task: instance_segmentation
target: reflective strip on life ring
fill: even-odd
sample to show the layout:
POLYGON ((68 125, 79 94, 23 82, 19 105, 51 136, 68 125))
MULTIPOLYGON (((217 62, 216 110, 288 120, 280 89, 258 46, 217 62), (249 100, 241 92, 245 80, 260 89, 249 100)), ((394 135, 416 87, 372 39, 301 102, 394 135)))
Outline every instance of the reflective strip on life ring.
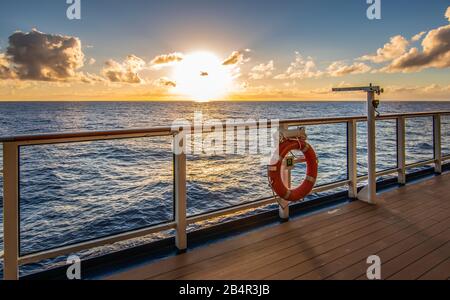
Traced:
POLYGON ((279 145, 279 150, 277 154, 279 158, 276 163, 268 166, 268 171, 269 181, 274 192, 281 198, 287 201, 298 201, 304 198, 309 194, 310 194, 315 184, 318 172, 318 162, 316 154, 313 148, 305 141, 292 139, 287 139, 279 145), (282 168, 283 160, 291 150, 298 150, 302 151, 307 166, 306 169, 306 176, 304 181, 297 187, 293 189, 289 189, 283 182, 282 177, 282 168))

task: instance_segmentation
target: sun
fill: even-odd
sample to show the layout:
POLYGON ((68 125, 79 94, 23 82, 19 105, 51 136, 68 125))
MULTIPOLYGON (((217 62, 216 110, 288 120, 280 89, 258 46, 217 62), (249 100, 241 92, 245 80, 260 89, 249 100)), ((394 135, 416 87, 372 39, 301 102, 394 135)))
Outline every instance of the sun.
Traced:
POLYGON ((212 100, 223 99, 227 94, 232 86, 233 80, 232 69, 222 65, 222 61, 217 56, 210 52, 202 51, 189 54, 186 55, 183 60, 175 65, 173 72, 173 78, 176 83, 176 87, 174 88, 174 92, 183 96, 187 97, 191 100, 204 102, 212 100))

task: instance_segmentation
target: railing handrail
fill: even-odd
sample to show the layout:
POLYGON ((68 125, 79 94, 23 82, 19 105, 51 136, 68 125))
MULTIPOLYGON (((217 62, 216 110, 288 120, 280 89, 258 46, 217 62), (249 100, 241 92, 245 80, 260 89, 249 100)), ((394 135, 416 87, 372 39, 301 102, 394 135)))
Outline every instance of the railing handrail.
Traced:
MULTIPOLYGON (((11 142, 28 142, 48 140, 64 140, 88 138, 94 140, 101 140, 126 138, 133 135, 137 135, 141 137, 150 136, 160 136, 177 134, 177 130, 173 130, 172 127, 162 126, 154 126, 156 127, 129 129, 122 129, 95 131, 70 132, 58 133, 50 133, 26 135, 5 136, 0 138, 0 143, 11 142)), ((355 116, 325 117, 294 119, 284 119, 279 121, 280 125, 284 124, 313 125, 340 123, 351 121, 366 121, 368 116, 360 115, 355 116)), ((437 115, 450 115, 450 110, 444 110, 442 111, 419 112, 401 113, 392 113, 379 115, 376 120, 381 120, 396 119, 402 117, 408 118, 415 117, 423 117, 437 115)), ((234 126, 259 126, 259 120, 254 123, 248 122, 232 124, 234 126)), ((270 120, 266 126, 271 127, 270 120)), ((202 126, 192 127, 193 130, 202 126)))

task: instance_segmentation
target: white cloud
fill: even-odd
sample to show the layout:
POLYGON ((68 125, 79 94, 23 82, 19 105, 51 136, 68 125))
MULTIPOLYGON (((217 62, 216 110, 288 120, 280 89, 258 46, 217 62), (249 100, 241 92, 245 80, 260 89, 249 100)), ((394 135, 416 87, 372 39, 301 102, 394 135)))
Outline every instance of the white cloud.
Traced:
POLYGON ((412 42, 416 42, 420 40, 423 36, 424 35, 426 34, 426 31, 423 31, 413 36, 411 39, 412 42))
POLYGON ((95 74, 87 73, 82 73, 81 75, 80 73, 79 79, 81 82, 88 83, 104 82, 106 81, 105 78, 95 74))
POLYGON ((322 72, 318 71, 315 63, 312 57, 308 57, 305 59, 299 52, 295 52, 295 59, 290 65, 285 72, 274 77, 276 79, 300 79, 318 77, 322 75, 322 72))
POLYGON ((397 58, 405 53, 410 42, 401 35, 396 35, 398 36, 391 37, 390 41, 383 46, 383 48, 379 48, 375 54, 369 55, 364 55, 358 59, 361 60, 370 61, 376 63, 380 63, 393 60, 393 59, 397 58))
POLYGON ((275 61, 271 60, 269 62, 265 64, 263 63, 255 66, 251 69, 249 73, 249 77, 250 79, 257 80, 266 78, 270 77, 275 69, 274 66, 274 62, 275 61))
POLYGON ((341 61, 339 61, 332 63, 327 69, 327 74, 333 77, 337 77, 354 74, 361 74, 369 72, 371 69, 371 67, 365 64, 360 62, 356 62, 350 65, 348 65, 341 61))
POLYGON ((168 77, 162 77, 154 81, 154 84, 159 87, 176 87, 176 82, 167 78, 168 77))
POLYGON ((151 62, 151 64, 155 67, 160 67, 172 64, 180 61, 183 60, 183 54, 178 52, 173 52, 175 53, 163 54, 159 55, 153 58, 151 62))
POLYGON ((422 42, 422 51, 415 47, 400 57, 396 59, 388 66, 381 70, 390 73, 395 72, 405 72, 403 73, 420 71, 427 68, 445 68, 450 67, 450 24, 430 31, 426 36, 422 42))
POLYGON ((111 82, 136 83, 141 83, 144 81, 139 77, 138 72, 144 68, 146 64, 144 60, 134 55, 128 55, 125 60, 121 63, 111 59, 105 62, 105 66, 102 71, 103 75, 111 82))
MULTIPOLYGON (((415 47, 412 48, 406 53, 392 61, 391 64, 380 70, 388 73, 401 72, 405 73, 410 72, 416 72, 428 68, 445 68, 450 67, 450 25, 445 25, 429 31, 426 35, 421 44, 422 46, 422 51, 415 47)), ((445 14, 446 18, 450 19, 450 7, 448 7, 445 14)))
POLYGON ((0 79, 12 79, 16 77, 14 72, 11 69, 10 64, 8 60, 5 55, 6 54, 0 53, 0 79))
POLYGON ((226 66, 231 65, 236 65, 241 64, 248 61, 249 59, 245 57, 245 56, 244 52, 248 52, 252 51, 249 49, 247 49, 243 51, 233 51, 230 55, 230 56, 225 59, 222 63, 222 65, 226 66))
POLYGON ((450 85, 429 84, 431 85, 423 86, 419 85, 415 86, 401 85, 403 86, 397 85, 386 86, 385 91, 387 95, 406 96, 404 97, 409 98, 412 96, 419 98, 427 99, 448 99, 450 91, 450 85))

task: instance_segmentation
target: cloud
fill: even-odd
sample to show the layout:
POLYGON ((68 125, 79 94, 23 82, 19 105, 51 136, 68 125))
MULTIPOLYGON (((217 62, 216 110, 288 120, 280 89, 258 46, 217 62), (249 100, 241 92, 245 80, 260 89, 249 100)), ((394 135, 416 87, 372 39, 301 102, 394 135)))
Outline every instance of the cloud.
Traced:
POLYGON ((403 98, 410 100, 413 97, 417 99, 447 99, 450 92, 450 85, 443 86, 436 84, 430 84, 432 85, 420 86, 400 86, 396 85, 386 86, 385 91, 388 96, 394 95, 399 99, 403 98))
POLYGON ((81 77, 77 70, 83 66, 84 58, 80 39, 76 37, 59 35, 47 34, 41 32, 35 29, 31 31, 27 33, 21 32, 16 32, 9 37, 9 44, 6 52, 6 56, 12 68, 11 69, 18 78, 26 80, 55 81, 63 81, 81 77))
POLYGON ((315 63, 312 57, 308 57, 305 59, 299 52, 295 52, 295 59, 290 65, 285 72, 274 77, 274 79, 300 79, 318 77, 324 74, 320 71, 318 71, 315 63))
POLYGON ((175 82, 171 80, 166 77, 163 77, 158 79, 154 82, 156 86, 162 87, 176 87, 176 82, 175 82))
POLYGON ((347 75, 356 74, 361 74, 369 72, 372 68, 364 63, 356 62, 350 65, 345 64, 343 61, 337 61, 329 65, 327 69, 323 71, 318 69, 315 62, 312 57, 305 58, 298 52, 296 52, 296 56, 294 62, 292 62, 285 72, 274 77, 274 79, 294 79, 317 78, 324 76, 338 77, 347 75))
POLYGON ((275 70, 274 66, 274 62, 275 61, 271 60, 266 64, 262 63, 262 64, 257 65, 252 68, 249 73, 249 78, 255 80, 263 79, 271 76, 274 70, 275 70))
POLYGON ((101 73, 111 82, 134 83, 141 83, 144 81, 139 77, 138 72, 144 68, 146 64, 144 60, 134 55, 128 55, 125 60, 121 63, 111 59, 105 62, 105 65, 101 73))
MULTIPOLYGON (((229 65, 235 65, 240 64, 247 61, 248 60, 244 57, 244 53, 241 51, 233 51, 228 58, 225 59, 222 63, 222 65, 226 66, 229 65)), ((248 52, 251 50, 247 49, 243 52, 248 52)))
POLYGON ((393 60, 393 59, 397 58, 405 53, 410 42, 402 36, 398 34, 397 36, 391 37, 389 42, 384 45, 383 48, 379 48, 375 54, 371 55, 364 55, 358 59, 361 60, 370 61, 376 63, 380 63, 393 60))
POLYGON ((420 40, 423 36, 424 35, 426 34, 426 31, 423 31, 413 36, 411 39, 412 42, 416 42, 420 40))
POLYGON ((337 77, 354 74, 361 74, 369 72, 371 69, 371 67, 365 64, 360 62, 356 62, 351 65, 347 65, 343 62, 342 61, 338 61, 333 63, 327 68, 327 74, 333 77, 337 77))
POLYGON ((4 53, 0 53, 0 79, 12 79, 16 77, 14 72, 11 70, 9 62, 6 57, 4 53))
MULTIPOLYGON (((381 69, 381 71, 390 73, 399 72, 407 73, 420 71, 427 68, 445 68, 450 67, 450 25, 445 25, 429 31, 426 35, 421 44, 422 46, 422 51, 415 47, 410 49, 408 52, 393 60, 391 64, 381 69)), ((450 7, 448 7, 445 14, 446 18, 450 21, 450 7)))
POLYGON ((85 83, 89 83, 104 82, 106 81, 105 78, 95 74, 87 73, 81 73, 78 79, 82 82, 85 83))
POLYGON ((178 62, 182 60, 183 60, 183 54, 178 52, 174 52, 174 53, 158 55, 152 59, 151 64, 154 66, 161 66, 170 64, 178 62))
POLYGON ((94 58, 90 58, 88 61, 88 64, 91 65, 95 64, 96 60, 94 58))
POLYGON ((381 70, 389 73, 398 72, 403 72, 403 73, 420 71, 427 68, 445 68, 450 67, 450 24, 430 31, 426 36, 422 42, 422 52, 417 48, 413 48, 408 52, 396 59, 388 66, 381 70))

